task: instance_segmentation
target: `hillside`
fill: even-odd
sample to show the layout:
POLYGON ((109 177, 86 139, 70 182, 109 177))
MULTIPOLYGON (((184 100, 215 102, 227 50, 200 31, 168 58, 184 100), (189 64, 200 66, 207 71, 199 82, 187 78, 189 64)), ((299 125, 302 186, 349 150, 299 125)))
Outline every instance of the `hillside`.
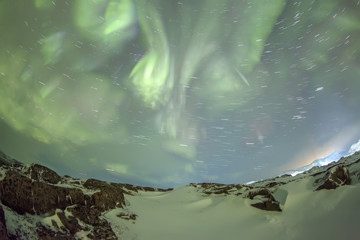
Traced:
POLYGON ((344 239, 355 240, 360 238, 358 233, 360 209, 358 205, 360 198, 360 154, 356 153, 324 167, 317 167, 296 176, 287 175, 257 182, 248 185, 238 184, 194 183, 174 189, 163 189, 135 186, 129 184, 111 183, 93 179, 76 179, 69 176, 60 176, 49 168, 36 164, 26 166, 2 153, 0 153, 0 239, 159 239, 322 239, 344 239))

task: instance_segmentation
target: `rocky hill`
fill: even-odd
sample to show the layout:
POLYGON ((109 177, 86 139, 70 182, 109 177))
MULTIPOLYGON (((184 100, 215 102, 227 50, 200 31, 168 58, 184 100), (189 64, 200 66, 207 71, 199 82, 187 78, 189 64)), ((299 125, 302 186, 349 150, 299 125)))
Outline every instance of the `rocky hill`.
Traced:
MULTIPOLYGON (((222 203, 231 200, 246 205, 246 211, 256 214, 252 209, 269 213, 273 212, 281 215, 283 211, 287 211, 287 199, 291 191, 289 186, 295 182, 306 186, 309 192, 328 191, 347 185, 354 185, 358 190, 360 179, 360 155, 357 153, 327 166, 314 168, 309 171, 294 177, 287 175, 254 183, 249 185, 235 184, 230 185, 211 183, 190 184, 187 186, 175 189, 159 189, 135 186, 129 184, 111 183, 93 179, 76 179, 69 176, 60 176, 54 171, 38 164, 24 165, 0 152, 0 239, 167 239, 141 234, 150 230, 142 226, 155 224, 153 231, 157 225, 150 220, 146 220, 149 209, 157 209, 150 205, 155 203, 159 211, 169 215, 176 209, 200 216, 208 209, 215 207, 214 202, 222 203), (167 202, 171 202, 171 210, 164 207, 167 202), (195 213, 201 209, 200 214, 195 213)), ((174 239, 183 239, 174 232, 174 239)), ((185 221, 186 217, 179 215, 185 221)))
MULTIPOLYGON (((60 176, 54 171, 41 165, 33 164, 26 166, 0 152, 0 197, 1 203, 0 210, 0 239, 81 239, 85 238, 92 239, 118 239, 109 223, 101 217, 104 212, 117 208, 122 208, 125 204, 125 199, 124 195, 132 195, 139 191, 169 191, 172 189, 157 189, 146 187, 140 187, 127 184, 109 183, 94 179, 83 180, 72 178, 69 176, 60 176)), ((135 220, 135 215, 130 215, 122 214, 119 218, 135 220)))

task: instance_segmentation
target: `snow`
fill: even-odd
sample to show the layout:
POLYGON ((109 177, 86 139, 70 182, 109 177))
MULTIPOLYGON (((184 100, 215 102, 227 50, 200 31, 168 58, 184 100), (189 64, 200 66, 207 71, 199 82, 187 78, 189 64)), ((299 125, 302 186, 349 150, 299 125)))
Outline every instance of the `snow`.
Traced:
POLYGON ((57 214, 57 213, 61 211, 60 209, 57 209, 55 214, 51 216, 46 217, 42 219, 42 225, 46 226, 49 230, 50 229, 55 232, 60 231, 61 231, 61 227, 63 227, 63 225, 57 214), (57 229, 54 225, 53 227, 52 221, 56 222, 56 223, 58 227, 57 229))
POLYGON ((318 167, 325 166, 333 162, 336 162, 340 160, 340 158, 347 154, 344 152, 334 152, 329 155, 323 158, 318 159, 314 161, 310 164, 293 170, 285 172, 285 174, 289 174, 293 176, 295 176, 309 170, 314 167, 318 167))
MULTIPOLYGON (((66 182, 62 182, 55 184, 51 184, 54 186, 66 188, 75 188, 80 190, 84 193, 83 194, 91 196, 92 195, 97 192, 101 192, 100 191, 99 189, 90 189, 86 188, 79 184, 79 185, 73 183, 73 182, 70 181, 66 182)), ((79 181, 82 185, 85 181, 81 181, 81 183, 79 179, 79 181)))
POLYGON ((360 138, 357 143, 352 144, 348 151, 338 151, 334 152, 327 156, 323 158, 318 159, 312 162, 311 164, 295 169, 286 172, 283 174, 289 174, 293 176, 295 176, 309 170, 314 167, 319 166, 317 167, 325 166, 333 162, 337 162, 338 161, 343 157, 348 157, 360 151, 360 138))
POLYGON ((350 148, 348 152, 348 155, 346 156, 349 156, 355 153, 356 152, 360 151, 360 140, 358 140, 358 142, 353 144, 350 148))
MULTIPOLYGON (((270 180, 280 182, 288 182, 276 188, 272 196, 281 203, 282 212, 273 212, 257 209, 250 206, 251 200, 233 194, 227 195, 205 194, 198 190, 198 187, 190 186, 180 187, 168 192, 140 192, 136 195, 126 197, 128 204, 125 211, 132 212, 138 215, 135 221, 124 220, 116 216, 123 209, 116 209, 108 212, 105 216, 117 230, 114 230, 119 238, 126 239, 140 239, 145 240, 160 239, 180 239, 250 239, 254 240, 261 239, 295 240, 310 239, 346 239, 353 240, 358 239, 358 233, 360 210, 358 206, 360 199, 360 184, 354 181, 352 185, 342 186, 334 190, 325 190, 315 191, 314 182, 320 176, 312 177, 307 172, 294 178, 290 177, 284 177, 270 180)), ((359 168, 359 162, 348 167, 350 172, 359 168)), ((261 186, 269 182, 265 181, 252 184, 261 186)), ((346 160, 346 164, 355 161, 357 157, 346 160)), ((318 173, 324 171, 325 167, 317 169, 318 173)))
POLYGON ((281 224, 284 231, 290 234, 288 237, 284 236, 279 239, 354 239, 358 226, 358 218, 360 211, 356 203, 360 200, 360 185, 350 186, 344 186, 331 191, 326 190, 314 192, 309 187, 311 182, 308 178, 306 181, 301 181, 288 184, 285 189, 289 192, 282 214, 277 219, 281 224))
POLYGON ((130 225, 135 223, 133 222, 128 222, 128 220, 126 220, 122 219, 116 216, 125 211, 123 209, 117 208, 106 213, 102 216, 111 224, 112 229, 116 235, 119 239, 138 239, 137 237, 137 233, 133 231, 131 231, 127 225, 129 224, 130 225))
POLYGON ((21 239, 37 239, 36 231, 37 227, 36 224, 41 221, 41 217, 39 216, 27 214, 21 215, 14 212, 14 211, 3 204, 1 204, 2 207, 4 211, 6 221, 6 225, 8 233, 16 234, 21 239))
POLYGON ((314 161, 310 164, 296 169, 285 172, 285 174, 289 174, 293 176, 295 176, 309 170, 314 167, 319 166, 317 167, 325 166, 333 162, 337 162, 338 161, 343 157, 348 157, 354 154, 359 151, 360 151, 360 140, 356 143, 352 144, 348 151, 346 152, 342 151, 338 152, 334 152, 327 156, 323 158, 318 159, 314 161))
MULTIPOLYGON (((216 240, 221 239, 248 239, 255 240, 266 239, 289 240, 316 239, 340 239, 355 240, 359 239, 358 234, 360 210, 358 203, 360 202, 360 152, 351 156, 342 158, 340 162, 334 162, 329 165, 321 167, 318 166, 294 177, 286 176, 251 183, 242 188, 234 187, 228 190, 228 194, 215 194, 222 186, 207 184, 212 186, 204 194, 202 184, 193 184, 177 188, 172 191, 162 192, 155 192, 140 191, 131 195, 125 195, 126 206, 104 212, 101 217, 108 221, 119 239, 163 240, 198 239, 216 240), (269 189, 280 204, 282 212, 260 210, 251 206, 252 200, 245 197, 249 187, 264 187, 270 183, 281 183, 269 189), (331 172, 339 165, 344 165, 348 170, 351 177, 351 185, 341 186, 333 190, 324 190, 316 191, 315 181, 322 178, 326 173, 331 172), (120 217, 121 214, 127 216, 136 214, 136 220, 126 217, 120 217)), ((52 216, 19 215, 3 205, 8 231, 13 234, 17 233, 25 239, 36 239, 35 235, 37 223, 41 224, 54 231, 59 230, 51 225, 54 220, 60 228, 62 224, 56 213, 52 216)), ((74 236, 78 239, 87 239, 88 231, 80 231, 74 236)), ((70 183, 63 183, 56 186, 73 187, 70 183)), ((65 208, 65 217, 73 215, 65 208)), ((356 145, 351 149, 357 149, 356 145)))
POLYGON ((82 230, 80 231, 79 231, 75 234, 74 238, 75 236, 75 240, 76 239, 88 240, 91 239, 86 236, 90 233, 90 231, 86 231, 82 230))

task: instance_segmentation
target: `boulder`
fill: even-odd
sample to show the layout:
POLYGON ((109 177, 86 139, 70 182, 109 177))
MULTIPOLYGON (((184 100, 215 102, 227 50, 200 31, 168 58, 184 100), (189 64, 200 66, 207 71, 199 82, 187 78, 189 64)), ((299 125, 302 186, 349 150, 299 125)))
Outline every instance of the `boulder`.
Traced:
POLYGON ((280 203, 278 201, 274 201, 269 199, 266 199, 263 201, 251 204, 251 206, 255 207, 262 210, 271 211, 282 211, 280 207, 280 203))
POLYGON ((321 184, 317 187, 316 191, 323 189, 335 189, 340 186, 347 185, 351 184, 351 180, 349 172, 347 168, 343 165, 339 165, 330 169, 327 174, 325 174, 324 178, 320 180, 321 184))
POLYGON ((247 193, 246 197, 254 201, 250 205, 259 209, 269 211, 282 211, 280 207, 280 203, 277 201, 269 190, 265 188, 256 188, 251 190, 247 193))
POLYGON ((87 224, 95 226, 98 226, 103 225, 103 220, 100 219, 101 211, 98 209, 93 207, 85 206, 73 205, 75 206, 68 207, 67 210, 76 218, 82 221, 87 224))
POLYGON ((136 214, 126 213, 121 213, 117 215, 117 217, 127 220, 136 220, 137 215, 136 214))
MULTIPOLYGON (((241 194, 237 192, 236 191, 244 188, 248 189, 251 188, 251 187, 239 184, 231 184, 211 183, 198 183, 200 184, 191 183, 190 186, 197 188, 204 193, 209 195, 212 194, 222 194, 226 195, 233 194, 241 194)), ((167 191, 169 190, 164 190, 167 191)))
POLYGON ((78 221, 75 217, 71 216, 68 216, 68 218, 62 210, 61 212, 57 212, 57 215, 60 220, 65 228, 69 231, 71 235, 73 235, 77 232, 84 229, 84 228, 79 225, 78 221))
POLYGON ((271 193, 268 189, 264 188, 256 188, 254 189, 249 191, 247 195, 248 198, 253 199, 255 198, 253 197, 260 196, 274 200, 275 200, 271 193))
POLYGON ((283 185, 285 183, 283 182, 271 182, 267 184, 266 183, 265 187, 270 188, 271 188, 283 185))
POLYGON ((56 183, 60 182, 61 178, 56 172, 44 166, 37 164, 33 164, 28 168, 27 173, 29 173, 31 178, 32 179, 36 181, 43 181, 52 184, 58 184, 56 183))
POLYGON ((101 211, 112 209, 117 207, 121 208, 125 204, 124 193, 125 192, 122 187, 121 184, 109 183, 98 180, 93 179, 89 179, 82 185, 86 188, 93 190, 101 190, 99 191, 94 193, 91 197, 93 203, 95 208, 99 209, 101 211))

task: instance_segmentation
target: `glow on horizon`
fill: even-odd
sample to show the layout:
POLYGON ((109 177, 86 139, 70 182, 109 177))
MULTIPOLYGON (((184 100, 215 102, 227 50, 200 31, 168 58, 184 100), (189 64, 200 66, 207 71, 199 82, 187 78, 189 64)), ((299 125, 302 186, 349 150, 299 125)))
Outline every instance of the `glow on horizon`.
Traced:
POLYGON ((294 157, 292 161, 291 161, 283 167, 283 171, 287 171, 292 169, 296 169, 310 164, 315 160, 324 158, 330 155, 335 152, 347 151, 346 147, 350 144, 352 144, 353 139, 360 135, 360 128, 358 123, 343 129, 340 133, 325 143, 321 144, 317 143, 313 138, 309 139, 309 142, 307 146, 303 147, 301 151, 294 157))

